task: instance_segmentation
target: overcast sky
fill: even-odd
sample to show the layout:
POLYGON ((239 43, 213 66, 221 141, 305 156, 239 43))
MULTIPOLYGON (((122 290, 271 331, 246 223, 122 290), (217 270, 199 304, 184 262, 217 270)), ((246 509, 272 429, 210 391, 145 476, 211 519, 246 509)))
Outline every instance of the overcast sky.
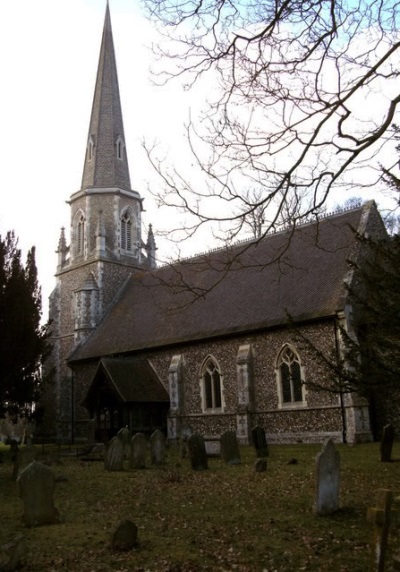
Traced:
MULTIPOLYGON (((61 226, 69 227, 69 208, 65 201, 80 188, 84 157, 105 12, 106 0, 14 0, 2 4, 2 23, 0 37, 2 84, 0 92, 0 126, 1 188, 0 235, 14 229, 24 254, 32 245, 36 246, 39 277, 43 290, 43 308, 47 310, 47 299, 55 284, 54 274, 57 262, 56 250, 61 226)), ((140 11, 139 0, 110 0, 110 5, 132 185, 145 199, 144 223, 157 225, 155 203, 146 190, 149 177, 149 166, 141 146, 143 137, 150 142, 156 138, 168 147, 173 139, 182 135, 188 114, 188 96, 175 85, 167 88, 154 87, 150 79, 151 52, 149 48, 154 32, 140 11)))
MULTIPOLYGON (((43 290, 43 309, 47 316, 48 297, 55 285, 54 274, 57 262, 56 250, 61 227, 66 226, 68 236, 70 220, 69 206, 65 203, 80 187, 106 4, 106 0, 13 0, 2 4, 2 25, 0 35, 0 51, 2 78, 0 94, 0 141, 1 175, 0 235, 14 229, 24 254, 32 245, 36 245, 39 280, 43 290)), ((207 94, 200 87, 189 94, 175 84, 162 88, 153 85, 150 76, 152 57, 149 47, 156 34, 141 12, 140 0, 110 0, 110 6, 132 186, 145 200, 144 226, 152 222, 156 230, 162 223, 154 200, 147 191, 148 182, 154 185, 154 178, 141 145, 143 138, 150 144, 156 139, 166 148, 178 152, 184 143, 184 123, 188 120, 189 107, 197 109, 207 94)), ((193 241, 191 251, 204 250, 207 245, 193 241)), ((171 220, 163 215, 162 222, 170 225, 171 220)))

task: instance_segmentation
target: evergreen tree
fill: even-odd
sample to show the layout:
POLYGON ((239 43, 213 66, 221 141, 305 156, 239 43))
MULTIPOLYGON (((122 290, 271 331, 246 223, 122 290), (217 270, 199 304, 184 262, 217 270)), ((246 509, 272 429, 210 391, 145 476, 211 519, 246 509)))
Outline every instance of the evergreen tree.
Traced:
POLYGON ((41 296, 41 290, 38 284, 34 247, 28 252, 25 267, 21 259, 21 252, 18 248, 18 242, 13 232, 8 232, 4 240, 0 235, 0 391, 0 418, 23 416, 29 416, 32 412, 32 404, 39 398, 39 392, 42 382, 42 364, 49 352, 50 347, 48 341, 49 334, 48 325, 42 326, 40 322, 42 313, 41 296))

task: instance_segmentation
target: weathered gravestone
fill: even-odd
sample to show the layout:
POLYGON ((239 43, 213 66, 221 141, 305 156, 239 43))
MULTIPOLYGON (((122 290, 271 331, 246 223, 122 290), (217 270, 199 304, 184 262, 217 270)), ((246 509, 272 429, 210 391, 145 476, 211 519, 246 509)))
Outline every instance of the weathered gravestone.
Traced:
POLYGON ((239 447, 237 437, 235 431, 227 431, 222 434, 220 439, 221 449, 221 455, 226 464, 235 465, 240 464, 241 461, 239 447))
POLYGON ((146 436, 142 433, 137 433, 131 438, 131 443, 130 468, 135 469, 144 469, 146 465, 147 441, 146 436))
POLYGON ((317 515, 329 515, 338 510, 339 506, 340 470, 340 455, 336 450, 332 439, 328 439, 324 445, 321 452, 316 456, 316 492, 314 510, 317 515))
POLYGON ((165 436, 161 431, 157 430, 152 433, 150 440, 151 462, 154 465, 161 465, 165 464, 166 448, 165 436))
POLYGON ((208 469, 208 460, 203 435, 195 434, 190 436, 187 442, 188 448, 188 454, 192 469, 195 470, 204 470, 208 469))
POLYGON ((124 446, 121 440, 118 436, 115 436, 107 443, 105 453, 104 462, 104 466, 105 470, 110 471, 123 471, 124 451, 124 446))
POLYGON ((267 469, 267 463, 266 459, 262 458, 258 458, 260 459, 257 459, 254 466, 255 470, 255 472, 265 472, 267 469))
POLYGON ((253 442, 256 452, 257 457, 261 458, 269 456, 268 446, 267 444, 265 430, 261 426, 257 426, 252 429, 252 436, 253 442))
POLYGON ((392 450, 395 436, 394 427, 390 424, 384 426, 380 446, 380 454, 381 462, 391 462, 392 458, 392 450))
POLYGON ((120 429, 117 434, 118 437, 121 441, 123 445, 124 449, 124 457, 126 458, 129 456, 130 452, 130 432, 128 428, 129 427, 125 427, 121 429, 120 429))
POLYGON ((55 507, 53 498, 55 483, 54 475, 50 468, 36 461, 32 461, 20 474, 17 480, 19 495, 23 500, 24 504, 24 513, 22 517, 23 522, 28 526, 32 527, 44 524, 50 524, 59 522, 59 515, 58 511, 55 507))
POLYGON ((131 549, 137 545, 137 541, 138 531, 137 527, 134 522, 127 519, 120 522, 114 531, 112 537, 111 545, 112 549, 122 551, 127 551, 131 549))

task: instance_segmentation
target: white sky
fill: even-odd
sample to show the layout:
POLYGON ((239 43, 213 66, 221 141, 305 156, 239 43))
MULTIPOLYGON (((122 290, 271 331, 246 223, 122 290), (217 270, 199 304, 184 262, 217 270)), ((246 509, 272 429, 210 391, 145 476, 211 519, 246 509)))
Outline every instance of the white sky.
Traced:
MULTIPOLYGON (((56 250, 61 227, 66 226, 68 236, 70 220, 69 206, 65 202, 80 186, 105 12, 106 0, 13 0, 2 3, 2 24, 0 34, 0 59, 2 78, 0 93, 0 146, 1 172, 0 233, 3 237, 8 230, 14 230, 25 257, 28 248, 36 245, 39 280, 42 287, 44 316, 47 316, 48 297, 55 285, 54 274, 57 262, 56 250)), ((132 186, 145 200, 144 224, 152 223, 155 229, 170 222, 165 214, 161 220, 154 200, 147 191, 147 182, 154 177, 140 143, 144 137, 149 144, 156 139, 177 153, 184 144, 184 123, 188 120, 189 104, 196 109, 204 100, 207 94, 198 87, 194 93, 186 93, 175 84, 164 88, 153 86, 150 77, 151 53, 148 47, 154 35, 151 26, 141 14, 140 0, 110 0, 110 6, 132 186)), ((191 251, 204 251, 207 246, 203 243, 193 241, 191 251)))

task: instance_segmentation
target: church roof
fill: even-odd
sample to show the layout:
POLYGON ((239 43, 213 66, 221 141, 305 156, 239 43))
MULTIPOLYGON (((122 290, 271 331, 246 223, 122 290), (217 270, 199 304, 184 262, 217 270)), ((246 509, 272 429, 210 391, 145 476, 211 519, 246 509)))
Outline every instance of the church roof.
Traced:
POLYGON ((98 327, 70 357, 71 362, 103 356, 121 354, 187 342, 255 331, 288 324, 288 317, 296 321, 304 321, 332 316, 344 308, 346 291, 343 281, 350 276, 349 258, 356 255, 357 248, 356 231, 362 233, 373 223, 383 227, 375 205, 372 201, 362 207, 336 214, 318 221, 281 232, 267 235, 264 239, 239 244, 231 248, 222 249, 153 270, 132 273, 119 297, 98 327))
POLYGON ((88 147, 85 159, 82 181, 82 190, 92 187, 99 188, 120 188, 130 190, 130 178, 126 152, 124 131, 116 62, 113 39, 109 6, 107 3, 99 61, 88 136, 88 147))

